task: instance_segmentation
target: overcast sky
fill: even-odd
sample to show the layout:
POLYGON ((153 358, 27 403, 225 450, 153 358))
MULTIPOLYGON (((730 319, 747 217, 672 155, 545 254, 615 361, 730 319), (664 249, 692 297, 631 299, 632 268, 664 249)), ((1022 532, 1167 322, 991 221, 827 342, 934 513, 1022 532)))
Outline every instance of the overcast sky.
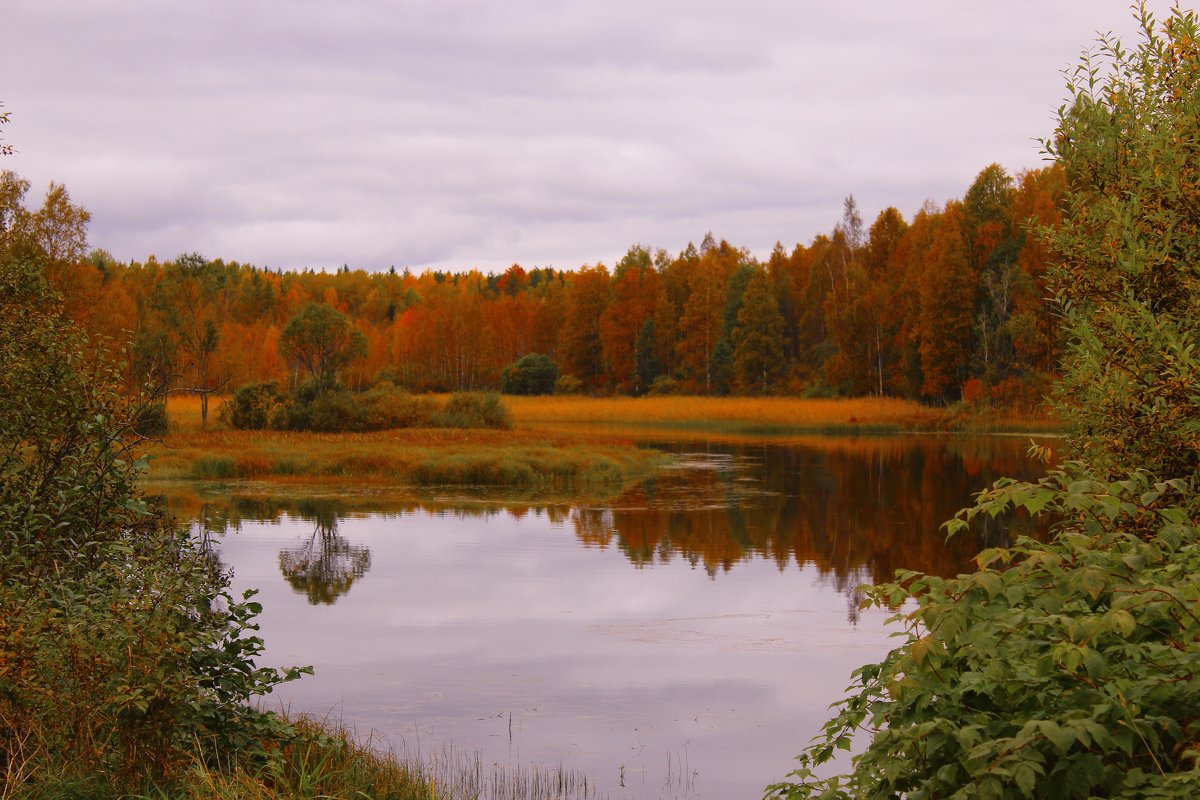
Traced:
POLYGON ((771 0, 419 2, 216 0, 6 0, 0 41, 0 99, 13 117, 3 134, 18 152, 0 163, 31 181, 36 202, 51 179, 92 212, 91 243, 125 260, 192 252, 265 266, 504 270, 509 264, 571 268, 600 261, 611 264, 636 242, 676 251, 710 231, 765 258, 777 240, 789 247, 833 228, 846 195, 854 194, 868 223, 888 204, 910 217, 925 201, 960 197, 980 169, 996 161, 1013 173, 1042 163, 1036 139, 1048 133, 1065 92, 1062 73, 1103 30, 1133 41, 1134 22, 1126 0, 923 0, 919 2, 771 0))

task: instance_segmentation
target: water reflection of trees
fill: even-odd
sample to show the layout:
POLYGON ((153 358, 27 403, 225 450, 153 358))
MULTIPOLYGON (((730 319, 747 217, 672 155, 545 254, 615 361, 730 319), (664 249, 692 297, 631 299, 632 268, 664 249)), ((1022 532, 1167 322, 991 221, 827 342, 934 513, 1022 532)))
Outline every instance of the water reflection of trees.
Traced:
MULTIPOLYGON (((366 574, 372 564, 369 547, 353 543, 339 533, 339 520, 352 514, 341 501, 325 498, 308 498, 285 500, 234 496, 219 502, 203 502, 188 512, 205 534, 214 532, 224 534, 240 530, 245 520, 279 523, 285 515, 313 523, 312 532, 296 546, 284 548, 279 552, 279 564, 283 577, 297 592, 305 595, 311 604, 331 604, 349 591, 352 585, 366 574)), ((170 498, 168 504, 175 515, 181 517, 181 498, 170 498)))
POLYGON ((332 604, 345 594, 371 568, 371 553, 367 546, 354 543, 340 534, 340 522, 345 519, 377 517, 392 518, 408 513, 424 513, 483 521, 501 515, 510 515, 520 518, 532 511, 559 525, 565 524, 570 517, 569 506, 484 505, 462 508, 406 498, 304 498, 232 496, 204 500, 193 494, 160 497, 174 517, 194 520, 202 535, 231 533, 240 530, 246 521, 278 524, 290 519, 313 523, 312 532, 295 546, 284 548, 279 552, 279 564, 282 575, 297 592, 305 595, 311 604, 332 604))
POLYGON ((310 604, 331 604, 350 590, 351 586, 368 571, 371 564, 369 547, 353 544, 338 533, 338 518, 335 512, 317 517, 312 534, 300 546, 282 549, 279 554, 280 569, 288 583, 299 593, 305 594, 310 604))
POLYGON ((814 564, 841 591, 851 592, 860 582, 890 579, 898 567, 947 576, 969 568, 973 558, 982 548, 1006 543, 1014 531, 1031 531, 1029 520, 989 521, 947 543, 940 524, 969 502, 971 495, 1002 475, 1033 477, 1040 469, 1024 456, 1024 444, 1010 440, 982 437, 957 439, 868 438, 815 440, 801 445, 713 446, 719 468, 682 470, 669 473, 624 495, 611 513, 581 510, 574 517, 577 535, 583 543, 604 546, 613 541, 636 566, 664 562, 679 557, 715 576, 739 563, 759 557, 775 560, 781 570, 792 564, 814 564))
POLYGON ((565 524, 570 518, 571 507, 562 503, 548 505, 501 503, 477 504, 473 506, 456 505, 456 501, 415 500, 407 497, 288 498, 233 495, 204 499, 192 494, 160 496, 174 518, 194 521, 203 531, 220 534, 240 530, 245 522, 278 524, 288 518, 312 521, 331 520, 336 524, 345 519, 390 518, 412 513, 451 515, 457 518, 479 520, 505 515, 521 518, 531 512, 545 516, 554 524, 565 524))
POLYGON ((855 615, 854 591, 857 584, 890 579, 898 567, 947 576, 969 568, 976 553, 984 547, 1006 543, 1013 531, 1030 532, 1029 520, 985 521, 974 532, 947 541, 939 525, 969 502, 971 495, 1002 475, 1033 478, 1041 469, 1025 457, 1023 441, 990 437, 860 438, 828 437, 790 444, 714 445, 618 498, 610 507, 572 509, 568 504, 500 503, 376 497, 310 498, 229 497, 216 504, 169 497, 170 509, 179 517, 202 520, 203 529, 219 532, 240 529, 243 520, 279 522, 287 516, 313 522, 313 532, 303 543, 280 552, 280 567, 287 581, 313 603, 333 603, 370 569, 370 550, 339 535, 339 520, 416 513, 448 515, 482 524, 496 515, 545 515, 552 524, 569 526, 584 547, 618 547, 635 567, 681 559, 714 577, 752 559, 771 558, 782 571, 793 564, 814 565, 848 600, 851 615, 855 615))

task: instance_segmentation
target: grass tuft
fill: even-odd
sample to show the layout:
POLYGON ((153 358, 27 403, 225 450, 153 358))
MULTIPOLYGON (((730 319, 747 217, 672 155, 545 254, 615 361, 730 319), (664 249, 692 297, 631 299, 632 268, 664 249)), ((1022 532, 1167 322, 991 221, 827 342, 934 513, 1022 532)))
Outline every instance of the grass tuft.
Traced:
POLYGON ((191 472, 191 478, 202 480, 224 480, 236 477, 235 461, 232 457, 224 456, 201 456, 194 461, 191 472))

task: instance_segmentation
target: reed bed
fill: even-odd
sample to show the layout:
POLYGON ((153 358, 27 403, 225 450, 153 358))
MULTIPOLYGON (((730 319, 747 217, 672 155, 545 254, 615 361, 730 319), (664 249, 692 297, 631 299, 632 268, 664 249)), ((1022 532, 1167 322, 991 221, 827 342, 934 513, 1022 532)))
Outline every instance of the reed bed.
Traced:
POLYGON ((600 791, 592 780, 582 773, 562 767, 546 767, 530 765, 520 765, 513 767, 490 764, 485 765, 478 753, 464 753, 448 745, 434 756, 415 760, 426 768, 431 783, 439 793, 436 797, 459 798, 474 800, 603 800, 609 796, 600 791))

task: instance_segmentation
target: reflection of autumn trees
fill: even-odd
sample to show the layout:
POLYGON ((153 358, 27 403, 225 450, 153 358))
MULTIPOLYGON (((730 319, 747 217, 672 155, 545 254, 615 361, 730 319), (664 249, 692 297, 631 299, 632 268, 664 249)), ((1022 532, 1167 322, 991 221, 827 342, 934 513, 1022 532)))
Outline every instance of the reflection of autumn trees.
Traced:
POLYGON ((814 439, 802 445, 725 446, 713 449, 736 457, 721 468, 684 470, 658 479, 626 494, 610 515, 580 510, 573 519, 582 542, 604 546, 613 540, 634 564, 662 563, 678 556, 714 575, 754 558, 771 558, 783 569, 790 563, 813 564, 845 592, 861 582, 890 578, 898 567, 948 576, 968 568, 976 552, 1008 536, 1009 522, 946 542, 940 524, 969 502, 971 494, 1002 475, 1031 475, 1037 468, 1023 456, 1024 443, 999 439, 814 439))
POLYGON ((1014 527, 1029 528, 1027 519, 992 524, 946 542, 940 524, 970 502, 971 495, 1001 476, 1035 478, 1040 466, 1026 459, 1024 440, 998 437, 928 437, 813 437, 781 443, 711 445, 697 454, 697 444, 675 445, 679 465, 623 495, 610 506, 572 508, 563 504, 497 503, 466 507, 451 503, 369 497, 332 500, 233 498, 221 504, 188 503, 186 498, 173 498, 169 505, 176 516, 201 520, 205 529, 223 532, 239 529, 243 520, 303 519, 314 523, 312 534, 298 546, 280 552, 280 567, 290 584, 314 603, 333 603, 370 569, 370 550, 339 535, 338 523, 348 517, 412 513, 449 514, 479 525, 498 515, 544 515, 554 525, 566 525, 584 547, 617 547, 636 567, 681 559, 715 577, 741 563, 768 557, 783 571, 792 564, 814 566, 848 597, 852 615, 855 586, 891 578, 898 567, 947 576, 969 568, 979 549, 1002 543, 1014 527))

